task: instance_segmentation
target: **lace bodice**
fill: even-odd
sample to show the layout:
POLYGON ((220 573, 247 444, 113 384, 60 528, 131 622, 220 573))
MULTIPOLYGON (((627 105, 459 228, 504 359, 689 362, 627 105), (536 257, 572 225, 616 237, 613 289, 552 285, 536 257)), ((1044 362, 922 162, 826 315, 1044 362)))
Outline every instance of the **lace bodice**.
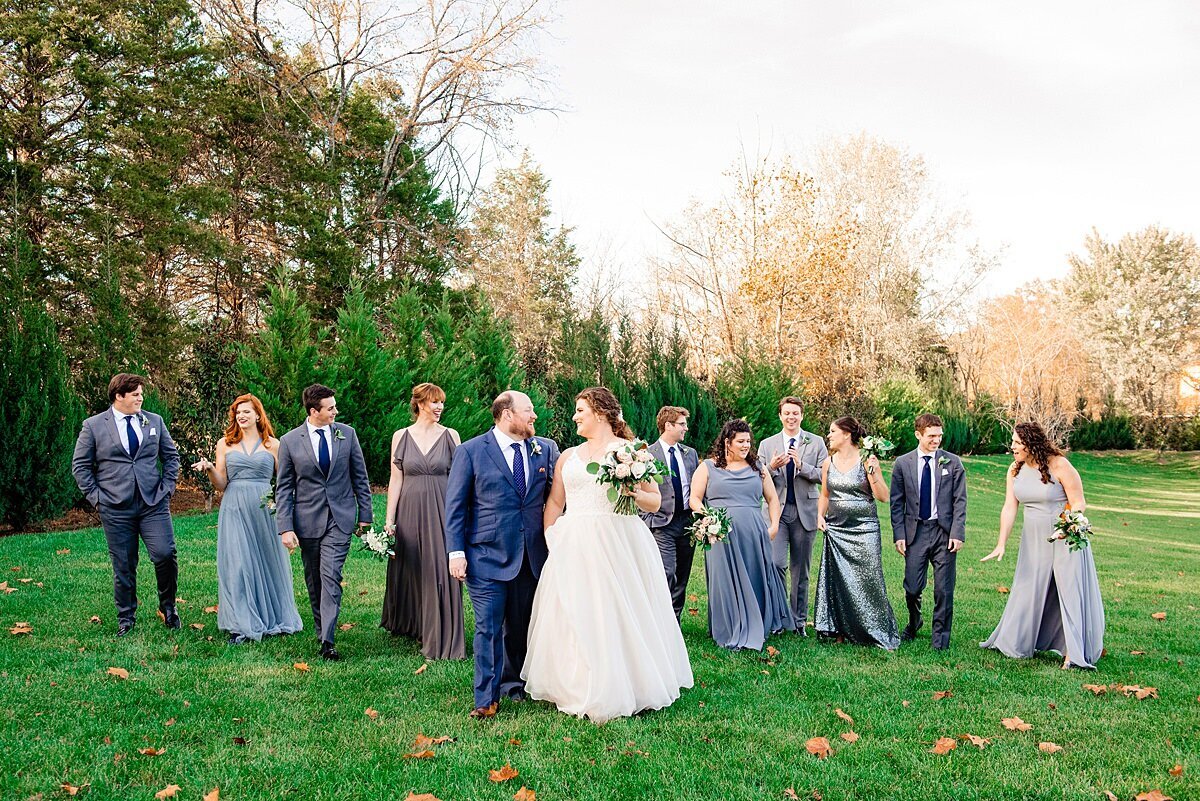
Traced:
MULTIPOLYGON (((562 467, 562 472, 566 498, 566 515, 585 514, 614 514, 614 504, 608 500, 607 492, 608 488, 597 481, 596 477, 587 471, 586 464, 579 448, 575 448, 562 467)), ((620 442, 613 442, 610 447, 614 448, 619 446, 620 442)))

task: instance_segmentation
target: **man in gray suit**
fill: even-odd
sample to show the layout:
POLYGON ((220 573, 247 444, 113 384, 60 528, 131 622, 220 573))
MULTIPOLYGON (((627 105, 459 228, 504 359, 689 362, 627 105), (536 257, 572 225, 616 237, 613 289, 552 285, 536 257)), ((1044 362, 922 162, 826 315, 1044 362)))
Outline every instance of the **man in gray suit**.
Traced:
POLYGON ((700 464, 697 452, 682 443, 688 429, 689 412, 686 408, 675 406, 664 406, 658 411, 656 422, 661 437, 649 448, 656 458, 667 464, 673 474, 660 487, 662 498, 659 510, 653 513, 639 512, 640 516, 651 530, 660 551, 677 619, 681 619, 695 548, 687 531, 694 518, 689 506, 691 476, 700 464))
POLYGON ((806 636, 807 602, 812 550, 815 537, 821 466, 829 454, 824 439, 801 429, 804 416, 803 402, 799 397, 790 396, 781 398, 778 409, 783 431, 761 441, 759 452, 769 469, 782 505, 779 535, 773 540, 774 561, 781 571, 787 569, 790 573, 790 603, 800 636, 806 636))
POLYGON ((290 550, 299 547, 321 655, 324 659, 335 661, 341 658, 334 645, 342 592, 342 572, 355 526, 369 528, 373 520, 370 489, 364 457, 354 428, 335 422, 337 411, 333 389, 317 384, 304 389, 303 400, 308 417, 304 424, 288 432, 280 439, 276 493, 278 530, 282 536, 282 544, 290 550))
POLYGON ((934 613, 931 628, 931 645, 935 650, 949 647, 952 616, 953 593, 956 577, 956 554, 964 544, 967 503, 965 472, 960 458, 940 448, 943 435, 943 421, 937 415, 923 414, 916 418, 915 426, 918 448, 895 459, 891 478, 890 513, 896 550, 905 557, 904 587, 910 620, 900 636, 904 641, 913 639, 922 626, 921 597, 927 582, 929 564, 934 567, 934 613))
POLYGON ((160 612, 167 628, 179 629, 181 624, 175 605, 178 569, 169 501, 175 490, 181 460, 161 416, 142 410, 146 380, 138 375, 122 373, 112 377, 107 391, 112 407, 84 421, 72 458, 73 474, 83 495, 99 512, 114 572, 114 599, 117 610, 118 636, 125 636, 134 628, 136 605, 136 570, 139 556, 138 541, 140 536, 155 567, 160 612))

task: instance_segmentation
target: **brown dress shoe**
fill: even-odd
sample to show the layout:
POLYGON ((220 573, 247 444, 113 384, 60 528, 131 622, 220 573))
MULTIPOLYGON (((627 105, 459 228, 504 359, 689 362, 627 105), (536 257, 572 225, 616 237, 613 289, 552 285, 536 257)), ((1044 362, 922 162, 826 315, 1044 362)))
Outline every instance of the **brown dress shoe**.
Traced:
POLYGON ((498 702, 494 702, 487 706, 475 708, 474 710, 469 713, 469 717, 477 719, 484 719, 493 717, 496 715, 498 707, 498 702))

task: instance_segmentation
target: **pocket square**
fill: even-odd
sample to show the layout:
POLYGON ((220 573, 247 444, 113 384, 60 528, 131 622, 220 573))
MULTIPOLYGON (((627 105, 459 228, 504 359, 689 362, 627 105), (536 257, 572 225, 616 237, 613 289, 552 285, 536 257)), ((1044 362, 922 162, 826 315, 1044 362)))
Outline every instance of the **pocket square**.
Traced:
POLYGON ((150 437, 156 436, 156 429, 155 427, 151 427, 149 432, 149 436, 152 436, 150 437))
POLYGON ((944 476, 948 476, 949 473, 948 469, 944 468, 941 471, 941 475, 944 476))

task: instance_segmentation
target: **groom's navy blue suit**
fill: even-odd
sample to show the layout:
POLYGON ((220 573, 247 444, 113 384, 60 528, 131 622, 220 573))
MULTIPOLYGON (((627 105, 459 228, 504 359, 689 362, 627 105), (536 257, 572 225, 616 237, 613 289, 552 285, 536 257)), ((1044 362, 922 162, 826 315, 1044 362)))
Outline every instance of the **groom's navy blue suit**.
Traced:
POLYGON ((502 452, 493 429, 462 444, 455 452, 448 481, 446 501, 446 540, 448 552, 464 551, 467 562, 467 587, 474 609, 475 707, 485 707, 499 700, 501 693, 518 693, 524 688, 519 675, 524 661, 529 621, 536 584, 548 554, 543 528, 543 511, 560 451, 552 440, 536 437, 524 442, 521 455, 529 471, 523 498, 514 479, 511 456, 502 452))

